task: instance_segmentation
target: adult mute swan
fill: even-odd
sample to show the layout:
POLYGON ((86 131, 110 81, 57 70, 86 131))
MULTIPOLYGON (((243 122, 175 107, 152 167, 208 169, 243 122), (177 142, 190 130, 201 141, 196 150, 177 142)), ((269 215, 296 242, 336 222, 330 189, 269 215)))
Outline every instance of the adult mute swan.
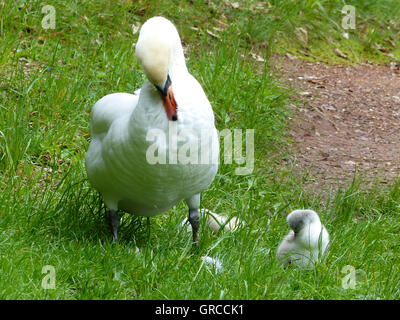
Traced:
POLYGON ((163 213, 184 199, 189 207, 189 220, 192 227, 194 244, 198 243, 200 193, 213 182, 218 168, 219 142, 212 108, 202 88, 196 79, 188 72, 179 35, 174 25, 168 20, 162 17, 153 17, 145 22, 141 28, 136 48, 136 58, 140 62, 147 77, 142 87, 133 94, 123 93, 109 94, 97 101, 92 110, 90 127, 91 141, 85 160, 87 175, 90 182, 102 195, 108 210, 113 239, 118 240, 118 228, 120 221, 119 210, 142 216, 153 216, 163 213))
POLYGON ((329 235, 325 227, 321 223, 319 216, 314 210, 295 210, 287 216, 287 221, 291 230, 287 236, 283 240, 278 248, 277 253, 278 259, 282 265, 292 264, 304 269, 312 269, 315 263, 321 259, 329 243, 329 235))

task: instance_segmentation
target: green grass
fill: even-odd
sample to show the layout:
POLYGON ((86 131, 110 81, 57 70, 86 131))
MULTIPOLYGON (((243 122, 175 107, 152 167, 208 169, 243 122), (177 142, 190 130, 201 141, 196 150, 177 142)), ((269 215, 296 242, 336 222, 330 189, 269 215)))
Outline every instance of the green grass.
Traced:
POLYGON ((312 61, 321 61, 331 64, 349 64, 369 61, 380 63, 387 63, 393 61, 400 61, 400 24, 398 18, 400 11, 400 3, 395 0, 385 0, 381 1, 365 0, 346 1, 332 0, 317 1, 313 0, 299 1, 294 7, 290 1, 276 1, 283 16, 288 16, 284 28, 280 29, 278 38, 279 46, 278 52, 283 53, 288 52, 312 61), (341 12, 344 5, 351 5, 355 7, 356 19, 355 29, 344 30, 342 26, 342 20, 345 15, 341 12), (303 43, 297 37, 293 37, 295 29, 300 27, 308 31, 308 44, 303 43), (335 53, 335 48, 347 55, 348 59, 344 59, 335 53), (348 40, 342 35, 348 32, 348 40), (387 54, 393 55, 390 58, 387 54))
POLYGON ((333 1, 305 1, 295 7, 291 1, 273 1, 269 14, 251 10, 256 1, 240 2, 238 10, 220 0, 211 5, 204 1, 52 1, 57 13, 56 30, 44 30, 41 26, 41 1, 4 1, 0 5, 0 222, 0 299, 318 299, 393 299, 399 297, 400 187, 398 183, 383 189, 377 184, 368 188, 359 180, 325 196, 303 190, 306 177, 296 177, 289 167, 282 166, 280 159, 291 156, 287 152, 289 141, 286 135, 290 114, 288 108, 290 90, 281 85, 265 63, 255 61, 250 53, 260 54, 267 59, 275 52, 307 52, 321 59, 336 59, 330 53, 339 43, 353 62, 365 60, 388 61, 370 45, 390 37, 397 45, 393 52, 399 52, 399 25, 394 16, 399 8, 396 1, 354 1, 359 8, 359 19, 367 28, 351 34, 351 43, 337 37, 342 32, 334 27, 342 19, 332 14, 340 12, 343 2, 333 1), (83 161, 89 142, 89 113, 95 101, 107 93, 119 91, 132 92, 142 84, 144 76, 134 58, 132 45, 138 37, 131 32, 132 25, 154 15, 164 15, 176 23, 184 41, 189 70, 201 83, 213 106, 218 129, 255 128, 255 171, 249 176, 238 176, 233 173, 237 165, 222 165, 212 186, 202 196, 202 206, 219 213, 240 217, 247 224, 237 232, 212 235, 202 224, 199 249, 192 250, 191 235, 179 226, 188 212, 182 202, 166 214, 152 218, 149 237, 146 219, 125 215, 120 230, 121 243, 113 244, 106 224, 101 199, 87 182, 83 161), (275 250, 288 229, 285 220, 286 213, 298 208, 312 208, 318 211, 332 238, 331 246, 324 260, 312 272, 281 268, 275 260, 275 250), (355 290, 342 289, 342 270, 347 264, 366 273, 355 290), (41 285, 44 265, 53 265, 56 271, 56 290, 44 290, 41 285), (224 271, 217 275, 200 262, 203 255, 220 258, 224 271), (299 26, 309 29, 310 43, 306 49, 292 32, 299 26), (227 25, 220 31, 212 28, 221 26, 219 20, 227 25), (216 34, 220 39, 209 36, 207 30, 216 34))

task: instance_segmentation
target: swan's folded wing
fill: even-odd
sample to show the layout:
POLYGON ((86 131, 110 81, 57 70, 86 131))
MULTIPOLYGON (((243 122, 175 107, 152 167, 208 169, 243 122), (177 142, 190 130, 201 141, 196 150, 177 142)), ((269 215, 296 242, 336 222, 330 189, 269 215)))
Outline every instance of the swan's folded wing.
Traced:
POLYGON ((102 139, 108 131, 112 123, 117 119, 121 117, 129 117, 129 116, 136 106, 138 101, 138 94, 141 90, 137 90, 135 94, 121 93, 115 93, 107 95, 97 101, 93 108, 92 112, 91 121, 91 136, 102 139))

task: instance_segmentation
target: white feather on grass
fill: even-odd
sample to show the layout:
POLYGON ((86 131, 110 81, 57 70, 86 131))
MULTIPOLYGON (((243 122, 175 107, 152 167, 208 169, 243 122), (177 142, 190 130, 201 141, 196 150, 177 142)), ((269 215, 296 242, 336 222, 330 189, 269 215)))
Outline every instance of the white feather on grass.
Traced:
POLYGON ((214 272, 215 270, 215 273, 219 273, 222 272, 222 264, 220 260, 216 258, 214 258, 207 256, 202 256, 201 258, 204 264, 210 268, 211 267, 214 272))

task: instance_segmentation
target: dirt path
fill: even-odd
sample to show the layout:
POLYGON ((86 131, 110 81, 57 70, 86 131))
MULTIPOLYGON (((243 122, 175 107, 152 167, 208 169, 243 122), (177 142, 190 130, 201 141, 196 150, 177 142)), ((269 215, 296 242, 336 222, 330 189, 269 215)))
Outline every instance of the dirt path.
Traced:
POLYGON ((364 175, 366 179, 372 180, 376 177, 380 177, 384 183, 394 180, 396 176, 400 176, 400 65, 393 63, 389 66, 380 66, 365 64, 354 66, 331 66, 320 63, 312 63, 296 59, 281 58, 279 69, 282 75, 287 79, 290 84, 300 90, 300 102, 291 106, 294 110, 297 118, 293 122, 291 135, 298 143, 297 160, 294 165, 301 171, 309 170, 315 178, 316 185, 326 184, 331 185, 347 181, 352 178, 355 171, 364 175))

